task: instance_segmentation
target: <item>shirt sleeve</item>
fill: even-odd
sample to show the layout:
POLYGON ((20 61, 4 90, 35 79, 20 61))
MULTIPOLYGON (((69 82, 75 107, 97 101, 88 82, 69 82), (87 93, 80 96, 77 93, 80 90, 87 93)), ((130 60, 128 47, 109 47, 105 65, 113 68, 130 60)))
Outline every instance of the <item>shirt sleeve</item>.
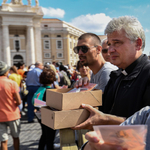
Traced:
MULTIPOLYGON (((106 69, 108 70, 102 71, 102 72, 99 79, 98 83, 95 83, 99 85, 96 86, 96 89, 99 89, 103 91, 104 92, 105 87, 107 84, 110 77, 109 78, 110 72, 110 70, 106 69)), ((92 83, 93 81, 92 82, 93 78, 90 82, 92 83)))
POLYGON ((130 125, 141 124, 145 124, 148 118, 149 116, 150 118, 150 106, 147 106, 143 108, 130 117, 120 125, 124 125, 122 126, 126 125, 130 125))

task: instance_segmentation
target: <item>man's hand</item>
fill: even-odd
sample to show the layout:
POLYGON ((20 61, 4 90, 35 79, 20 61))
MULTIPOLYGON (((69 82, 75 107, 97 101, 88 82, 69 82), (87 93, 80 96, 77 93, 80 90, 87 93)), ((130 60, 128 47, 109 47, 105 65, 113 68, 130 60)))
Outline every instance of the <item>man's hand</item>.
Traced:
POLYGON ((77 82, 76 80, 75 86, 76 88, 81 87, 87 85, 88 85, 89 81, 89 78, 87 77, 83 77, 85 78, 80 78, 77 82))
POLYGON ((94 108, 90 105, 86 104, 82 104, 81 107, 87 109, 90 113, 90 115, 88 119, 84 122, 79 125, 76 126, 71 129, 73 129, 77 130, 82 129, 86 129, 93 130, 93 125, 102 125, 106 124, 107 120, 107 116, 103 113, 94 108))
POLYGON ((84 148, 84 150, 127 150, 127 149, 120 146, 119 147, 119 142, 118 145, 113 145, 109 143, 103 143, 101 142, 99 137, 98 136, 95 131, 90 132, 86 133, 85 137, 88 141, 88 142, 84 148))
POLYGON ((93 125, 118 125, 124 121, 126 119, 122 117, 118 117, 114 115, 105 114, 102 112, 94 108, 90 105, 86 104, 82 104, 81 107, 88 110, 90 113, 90 115, 88 119, 84 122, 72 128, 73 129, 78 130, 82 129, 86 129, 93 130, 93 125))

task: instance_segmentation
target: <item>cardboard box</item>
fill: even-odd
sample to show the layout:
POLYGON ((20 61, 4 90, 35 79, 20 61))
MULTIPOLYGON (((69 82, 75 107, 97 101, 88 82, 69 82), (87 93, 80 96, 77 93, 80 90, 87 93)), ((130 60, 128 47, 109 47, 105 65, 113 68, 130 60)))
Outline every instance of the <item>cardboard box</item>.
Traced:
POLYGON ((43 124, 53 129, 60 129, 73 127, 83 122, 88 118, 90 113, 85 109, 68 110, 59 111, 50 109, 50 108, 51 107, 45 106, 41 108, 41 120, 43 124))
POLYGON ((87 91, 75 93, 66 93, 72 89, 70 88, 66 89, 47 89, 46 94, 46 105, 54 108, 60 110, 65 110, 76 109, 80 108, 80 107, 82 103, 86 104, 90 104, 92 106, 101 106, 102 104, 102 92, 101 90, 87 91))

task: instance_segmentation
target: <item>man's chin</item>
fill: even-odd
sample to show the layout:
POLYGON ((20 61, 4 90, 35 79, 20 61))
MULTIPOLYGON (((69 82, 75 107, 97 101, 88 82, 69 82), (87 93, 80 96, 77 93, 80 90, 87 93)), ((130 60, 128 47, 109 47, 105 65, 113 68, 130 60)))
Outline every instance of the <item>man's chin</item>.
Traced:
POLYGON ((88 63, 84 62, 82 62, 80 63, 84 66, 88 66, 88 63))

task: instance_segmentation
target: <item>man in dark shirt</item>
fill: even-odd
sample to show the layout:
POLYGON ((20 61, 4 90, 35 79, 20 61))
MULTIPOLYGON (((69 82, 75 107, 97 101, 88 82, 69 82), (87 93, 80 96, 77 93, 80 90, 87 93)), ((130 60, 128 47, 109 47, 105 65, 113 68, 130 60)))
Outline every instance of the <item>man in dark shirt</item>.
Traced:
POLYGON ((120 68, 116 71, 112 71, 109 81, 105 88, 103 96, 103 102, 102 111, 98 111, 88 105, 82 105, 83 107, 90 111, 91 115, 85 122, 75 127, 74 129, 82 129, 84 128, 93 130, 92 125, 98 125, 119 124, 123 122, 125 118, 130 116, 134 113, 139 110, 143 107, 150 104, 149 96, 150 88, 150 63, 147 56, 141 53, 144 49, 145 45, 145 36, 144 31, 140 23, 136 18, 128 16, 123 17, 115 18, 109 22, 105 30, 105 34, 107 34, 108 43, 111 62, 112 63, 120 68))

